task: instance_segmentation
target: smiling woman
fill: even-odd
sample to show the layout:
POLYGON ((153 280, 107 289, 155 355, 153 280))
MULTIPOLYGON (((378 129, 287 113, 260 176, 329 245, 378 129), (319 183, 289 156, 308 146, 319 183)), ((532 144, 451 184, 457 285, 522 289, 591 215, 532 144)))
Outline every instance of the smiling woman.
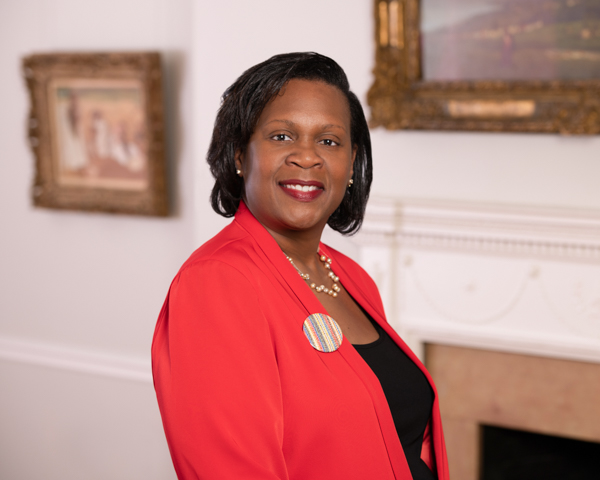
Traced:
POLYGON ((333 60, 312 52, 279 55, 249 69, 225 92, 207 158, 215 179, 211 205, 220 215, 236 217, 230 225, 192 254, 174 279, 157 323, 152 349, 155 386, 168 443, 179 478, 328 479, 448 479, 447 465, 437 397, 430 375, 387 322, 375 283, 356 263, 320 242, 325 224, 347 235, 360 228, 370 188, 372 164, 369 133, 360 102, 350 90, 344 71, 333 60))
POLYGON ((343 93, 337 88, 322 82, 292 79, 264 109, 244 153, 239 150, 236 155, 236 165, 244 179, 244 201, 257 220, 277 239, 284 240, 287 230, 313 232, 319 237, 329 218, 341 203, 353 173, 353 165, 357 150, 351 142, 349 106, 343 93))

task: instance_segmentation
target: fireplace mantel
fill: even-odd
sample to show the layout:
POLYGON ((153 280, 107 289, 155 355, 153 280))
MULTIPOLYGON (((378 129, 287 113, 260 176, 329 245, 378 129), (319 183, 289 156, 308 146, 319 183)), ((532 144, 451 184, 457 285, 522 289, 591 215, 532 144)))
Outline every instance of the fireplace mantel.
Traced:
POLYGON ((417 352, 422 355, 424 343, 453 345, 600 363, 600 212, 595 211, 513 207, 503 206, 401 201, 373 199, 369 204, 362 231, 352 239, 358 245, 359 260, 379 285, 389 319, 417 352))

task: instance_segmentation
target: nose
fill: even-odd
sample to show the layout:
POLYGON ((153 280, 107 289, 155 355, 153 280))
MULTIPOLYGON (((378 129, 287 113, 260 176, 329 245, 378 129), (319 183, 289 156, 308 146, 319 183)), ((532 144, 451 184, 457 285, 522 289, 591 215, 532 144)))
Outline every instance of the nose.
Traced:
POLYGON ((287 157, 286 161, 290 164, 298 166, 301 168, 306 169, 320 166, 323 164, 323 160, 320 156, 317 150, 317 145, 311 141, 303 141, 294 143, 294 148, 287 157))

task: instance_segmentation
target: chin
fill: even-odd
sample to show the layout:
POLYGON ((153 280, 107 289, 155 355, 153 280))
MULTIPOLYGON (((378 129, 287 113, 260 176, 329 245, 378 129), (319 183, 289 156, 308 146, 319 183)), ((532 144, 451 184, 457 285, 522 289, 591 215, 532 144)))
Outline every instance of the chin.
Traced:
POLYGON ((309 211, 311 212, 299 212, 295 216, 292 211, 287 214, 283 222, 289 229, 299 231, 306 230, 310 230, 316 227, 324 227, 330 215, 325 215, 321 212, 309 211))

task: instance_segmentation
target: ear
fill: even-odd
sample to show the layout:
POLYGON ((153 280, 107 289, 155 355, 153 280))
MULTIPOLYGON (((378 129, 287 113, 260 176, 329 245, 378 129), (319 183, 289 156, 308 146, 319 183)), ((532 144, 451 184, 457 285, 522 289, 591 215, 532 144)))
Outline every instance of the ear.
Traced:
POLYGON ((234 156, 235 168, 240 170, 243 171, 243 154, 241 150, 242 149, 237 149, 234 156))
POLYGON ((357 153, 358 147, 358 145, 354 144, 352 150, 352 162, 350 174, 350 178, 354 177, 353 176, 354 170, 354 165, 357 153))

